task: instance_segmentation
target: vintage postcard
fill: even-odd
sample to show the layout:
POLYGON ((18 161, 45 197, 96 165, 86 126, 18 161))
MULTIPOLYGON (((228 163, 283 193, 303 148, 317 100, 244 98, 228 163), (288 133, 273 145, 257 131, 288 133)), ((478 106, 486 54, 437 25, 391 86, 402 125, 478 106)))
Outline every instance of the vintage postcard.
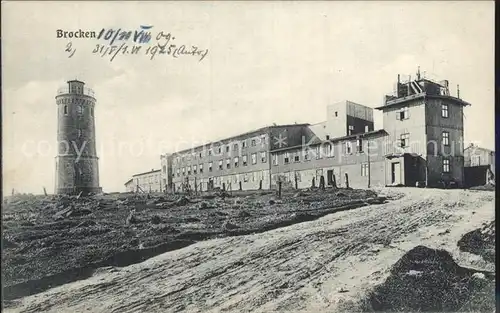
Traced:
POLYGON ((2 305, 5 312, 417 312, 493 312, 495 308, 495 261, 494 1, 2 1, 2 305))

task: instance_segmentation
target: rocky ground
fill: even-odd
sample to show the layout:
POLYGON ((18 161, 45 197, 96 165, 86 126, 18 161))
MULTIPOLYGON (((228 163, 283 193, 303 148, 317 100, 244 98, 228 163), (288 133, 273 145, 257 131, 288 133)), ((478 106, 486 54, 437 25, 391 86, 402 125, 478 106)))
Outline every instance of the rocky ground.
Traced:
POLYGON ((198 197, 120 194, 89 197, 21 196, 11 197, 4 202, 3 215, 3 267, 4 299, 12 299, 36 293, 58 285, 91 276, 95 269, 104 266, 128 266, 164 252, 184 247, 201 240, 261 232, 307 220, 312 220, 332 212, 386 201, 371 191, 338 189, 323 191, 285 191, 281 199, 277 199, 273 192, 241 193, 226 194, 222 193, 208 194, 198 197))
MULTIPOLYGON (((291 196, 282 203, 267 204, 271 195, 258 195, 251 203, 261 202, 266 209, 251 211, 248 200, 239 196, 241 203, 231 202, 228 206, 244 206, 237 211, 245 211, 258 220, 258 213, 269 216, 284 214, 292 224, 302 214, 312 220, 260 233, 206 240, 149 259, 143 262, 123 267, 109 266, 94 271, 91 277, 8 302, 6 312, 179 312, 248 312, 425 311, 494 311, 494 279, 495 265, 491 260, 494 241, 494 193, 487 191, 444 190, 401 188, 380 190, 392 201, 355 208, 351 205, 343 206, 349 208, 314 220, 304 208, 313 207, 317 210, 327 210, 333 200, 320 200, 326 202, 324 206, 297 199, 318 199, 316 194, 291 196), (286 211, 294 208, 297 213, 291 218, 286 211)), ((214 217, 210 220, 216 229, 222 230, 228 219, 241 213, 226 214, 224 222, 214 217)), ((16 246, 8 249, 22 249, 22 242, 11 237, 8 244, 16 246)), ((205 205, 198 203, 183 206, 189 208, 197 206, 199 220, 205 205)), ((350 198, 349 191, 341 191, 344 197, 332 192, 331 199, 350 198)), ((115 238, 93 235, 92 244, 100 247, 99 238, 115 238)), ((150 223, 151 216, 137 214, 142 223, 150 223)), ((179 233, 198 234, 194 227, 187 231, 178 226, 179 233)), ((243 226, 243 218, 233 224, 247 230, 254 226, 243 226)), ((112 221, 123 226, 124 213, 112 221)), ((210 216, 217 216, 218 209, 212 209, 210 216)), ((213 203, 231 201, 214 198, 213 203)), ((162 212, 176 209, 169 205, 170 209, 158 209, 162 212)), ((362 197, 374 198, 374 194, 366 194, 362 197)), ((177 225, 205 222, 181 222, 177 225)), ((35 227, 41 223, 34 222, 30 227, 35 227)), ((363 200, 349 199, 350 203, 363 200)))

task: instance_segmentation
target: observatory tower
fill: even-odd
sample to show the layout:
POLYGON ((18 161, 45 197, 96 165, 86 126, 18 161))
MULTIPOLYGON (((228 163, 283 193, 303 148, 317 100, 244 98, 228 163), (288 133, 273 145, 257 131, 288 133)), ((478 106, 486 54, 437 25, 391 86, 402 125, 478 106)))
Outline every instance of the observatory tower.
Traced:
POLYGON ((96 153, 94 108, 96 101, 94 93, 91 89, 84 87, 84 82, 76 80, 67 81, 67 86, 58 90, 56 99, 58 114, 58 129, 57 133, 58 145, 58 154, 56 158, 56 186, 55 193, 60 194, 84 194, 101 192, 99 185, 98 158, 96 153))

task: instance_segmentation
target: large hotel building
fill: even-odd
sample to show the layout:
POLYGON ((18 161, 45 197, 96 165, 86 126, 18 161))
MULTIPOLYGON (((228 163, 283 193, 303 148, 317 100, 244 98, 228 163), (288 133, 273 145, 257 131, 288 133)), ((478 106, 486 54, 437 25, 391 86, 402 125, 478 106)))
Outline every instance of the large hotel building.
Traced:
POLYGON ((464 176, 463 109, 470 104, 455 96, 450 95, 447 81, 438 82, 422 78, 418 72, 415 80, 402 81, 398 78, 393 95, 386 96, 382 106, 375 108, 383 113, 383 129, 374 130, 373 108, 348 101, 327 105, 326 112, 326 121, 316 124, 297 124, 268 126, 222 140, 161 156, 161 180, 167 192, 180 192, 188 190, 207 191, 216 188, 227 190, 242 190, 273 189, 280 180, 283 187, 302 188, 317 186, 321 180, 327 185, 345 186, 347 173, 350 187, 357 188, 396 185, 414 186, 418 183, 427 186, 439 186, 444 181, 462 185, 464 176))

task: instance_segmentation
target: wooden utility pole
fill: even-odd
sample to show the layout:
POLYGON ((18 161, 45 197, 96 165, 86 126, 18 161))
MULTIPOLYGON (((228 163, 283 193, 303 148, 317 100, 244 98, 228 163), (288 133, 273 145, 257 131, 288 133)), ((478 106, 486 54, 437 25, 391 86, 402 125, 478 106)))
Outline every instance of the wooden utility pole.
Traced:
POLYGON ((370 142, 368 139, 367 144, 367 153, 368 173, 368 188, 372 187, 371 186, 371 172, 370 155, 370 142))

